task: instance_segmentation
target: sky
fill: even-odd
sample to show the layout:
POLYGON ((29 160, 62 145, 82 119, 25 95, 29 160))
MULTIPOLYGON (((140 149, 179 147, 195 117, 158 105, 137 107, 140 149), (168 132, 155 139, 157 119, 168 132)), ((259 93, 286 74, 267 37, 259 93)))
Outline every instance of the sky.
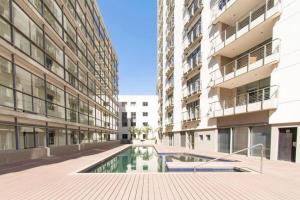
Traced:
POLYGON ((114 48, 116 51, 119 61, 119 95, 148 95, 155 94, 156 80, 156 0, 97 0, 114 48))

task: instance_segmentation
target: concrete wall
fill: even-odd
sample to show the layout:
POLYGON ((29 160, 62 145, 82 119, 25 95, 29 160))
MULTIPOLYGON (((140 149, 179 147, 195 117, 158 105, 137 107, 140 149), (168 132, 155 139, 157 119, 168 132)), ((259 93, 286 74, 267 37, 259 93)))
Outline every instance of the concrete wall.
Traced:
POLYGON ((47 149, 45 148, 34 148, 36 149, 32 149, 14 150, 0 151, 0 165, 9 164, 17 162, 21 162, 23 161, 35 159, 39 159, 47 157, 47 149))
POLYGON ((206 130, 196 131, 194 136, 195 138, 195 144, 194 146, 197 151, 215 152, 217 151, 218 143, 218 131, 215 129, 211 130, 206 130), (209 141, 208 136, 210 136, 210 140, 209 141), (200 136, 204 137, 203 138, 202 140, 200 136))
POLYGON ((29 160, 46 158, 48 155, 47 151, 49 150, 49 155, 52 156, 61 156, 68 155, 81 152, 82 151, 97 149, 107 150, 116 147, 120 145, 120 141, 116 140, 118 141, 108 141, 97 143, 91 143, 76 145, 72 145, 60 146, 45 148, 36 148, 30 149, 16 150, 0 151, 0 165, 15 163, 29 160))

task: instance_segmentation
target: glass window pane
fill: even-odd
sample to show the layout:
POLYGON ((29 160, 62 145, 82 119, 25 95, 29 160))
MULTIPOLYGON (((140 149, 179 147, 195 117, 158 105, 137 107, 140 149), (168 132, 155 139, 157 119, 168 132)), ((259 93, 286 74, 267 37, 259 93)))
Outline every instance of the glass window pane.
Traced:
MULTIPOLYGON (((265 156, 266 158, 270 158, 270 154, 271 136, 271 128, 268 126, 263 126, 259 127, 253 127, 251 131, 251 146, 259 144, 263 144, 265 148, 265 156)), ((251 150, 251 155, 254 156, 260 156, 261 154, 261 150, 259 147, 251 150)))
POLYGON ((53 42, 52 42, 48 36, 46 36, 45 41, 45 50, 52 58, 56 59, 57 62, 62 65, 63 63, 63 53, 61 49, 53 42))
POLYGON ((79 133, 78 135, 78 130, 68 130, 68 143, 69 145, 78 144, 79 142, 79 137, 78 139, 79 133))
POLYGON ((30 34, 30 20, 28 16, 14 3, 13 4, 13 22, 15 26, 27 36, 30 37, 29 32, 30 34))
POLYGON ((8 87, 12 87, 13 85, 12 70, 12 66, 11 62, 10 62, 7 60, 1 57, 0 58, 0 84, 3 85, 7 86, 8 87))
POLYGON ((0 28, 1 26, 0 32, 0 36, 9 41, 11 40, 11 32, 10 25, 1 18, 0 19, 0 28))
POLYGON ((9 19, 9 0, 1 0, 0 3, 0 15, 8 19, 9 19))
POLYGON ((13 92, 13 90, 6 87, 0 85, 0 105, 3 106, 10 107, 14 107, 13 92))
POLYGON ((44 55, 43 51, 39 49, 39 48, 34 45, 31 45, 31 54, 34 59, 39 63, 43 65, 44 65, 44 55))
POLYGON ((49 145, 52 146, 59 146, 66 145, 66 138, 65 129, 54 129, 50 128, 49 130, 48 128, 49 138, 49 145))
POLYGON ((30 3, 37 9, 39 13, 42 13, 42 4, 41 0, 29 0, 30 3))
POLYGON ((30 25, 31 23, 31 39, 35 44, 41 48, 43 48, 43 33, 41 29, 41 28, 38 27, 35 23, 31 22, 30 25))
POLYGON ((16 69, 16 89, 24 93, 30 94, 31 96, 32 92, 31 77, 31 74, 27 71, 22 68, 21 68, 17 66, 16 69))
POLYGON ((13 126, 0 125, 0 150, 9 150, 16 149, 15 136, 15 127, 13 126))
MULTIPOLYGON (((233 152, 241 150, 248 147, 248 127, 237 127, 233 128, 233 152)), ((247 150, 240 153, 238 154, 247 155, 247 150)))
POLYGON ((45 99, 45 84, 43 79, 33 75, 32 78, 33 95, 33 96, 43 99, 45 99))
POLYGON ((230 128, 226 128, 228 129, 219 129, 218 132, 218 150, 219 152, 228 153, 230 152, 230 128))
POLYGON ((35 146, 35 138, 34 129, 33 127, 29 127, 21 126, 23 127, 19 127, 19 148, 22 149, 34 148, 35 146))
POLYGON ((15 35, 15 39, 14 43, 16 47, 17 47, 22 51, 26 53, 28 55, 30 55, 30 43, 28 39, 27 39, 17 31, 15 29, 14 31, 15 35))
POLYGON ((46 145, 46 129, 42 127, 37 127, 35 128, 36 140, 36 146, 39 147, 45 147, 46 145))

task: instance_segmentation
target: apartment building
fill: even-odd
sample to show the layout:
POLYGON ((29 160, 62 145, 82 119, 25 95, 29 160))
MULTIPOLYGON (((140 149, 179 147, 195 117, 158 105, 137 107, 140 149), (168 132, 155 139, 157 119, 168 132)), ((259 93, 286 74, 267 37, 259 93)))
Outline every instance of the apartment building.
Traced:
POLYGON ((94 143, 115 138, 117 130, 118 108, 117 98, 118 92, 118 61, 95 0, 0 0, 0 151, 2 156, 7 152, 22 152, 25 148, 33 151, 47 147, 53 148, 61 146, 94 143))
POLYGON ((261 155, 260 149, 251 149, 252 145, 261 144, 265 146, 265 156, 273 160, 282 160, 294 162, 300 162, 300 126, 300 92, 296 89, 300 82, 298 75, 300 71, 299 35, 300 29, 295 26, 300 19, 300 2, 295 0, 255 0, 251 1, 235 0, 187 0, 183 1, 171 0, 166 1, 158 0, 158 69, 157 92, 160 97, 161 117, 162 142, 168 145, 181 146, 202 151, 211 151, 229 153, 248 148, 239 154, 251 156, 261 155))
POLYGON ((123 140, 140 139, 158 139, 158 117, 157 113, 158 107, 158 100, 156 95, 119 95, 119 129, 118 127, 119 133, 119 139, 123 140))

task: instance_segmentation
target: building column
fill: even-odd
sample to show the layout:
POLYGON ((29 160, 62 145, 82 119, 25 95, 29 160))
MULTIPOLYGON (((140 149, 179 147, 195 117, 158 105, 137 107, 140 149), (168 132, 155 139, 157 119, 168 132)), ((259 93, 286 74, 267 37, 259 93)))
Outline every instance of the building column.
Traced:
POLYGON ((248 127, 248 135, 247 133, 248 139, 248 143, 247 148, 248 146, 247 155, 247 156, 251 156, 251 148, 250 150, 251 144, 251 127, 248 127))
POLYGON ((230 140, 229 144, 230 148, 230 152, 228 153, 232 153, 233 151, 233 128, 230 128, 230 140))
POLYGON ((271 138, 270 155, 270 160, 277 160, 278 158, 278 151, 279 135, 279 131, 278 127, 271 127, 271 138))
POLYGON ((296 157, 295 161, 296 163, 300 163, 300 126, 297 126, 297 135, 296 142, 297 140, 296 145, 296 157))

